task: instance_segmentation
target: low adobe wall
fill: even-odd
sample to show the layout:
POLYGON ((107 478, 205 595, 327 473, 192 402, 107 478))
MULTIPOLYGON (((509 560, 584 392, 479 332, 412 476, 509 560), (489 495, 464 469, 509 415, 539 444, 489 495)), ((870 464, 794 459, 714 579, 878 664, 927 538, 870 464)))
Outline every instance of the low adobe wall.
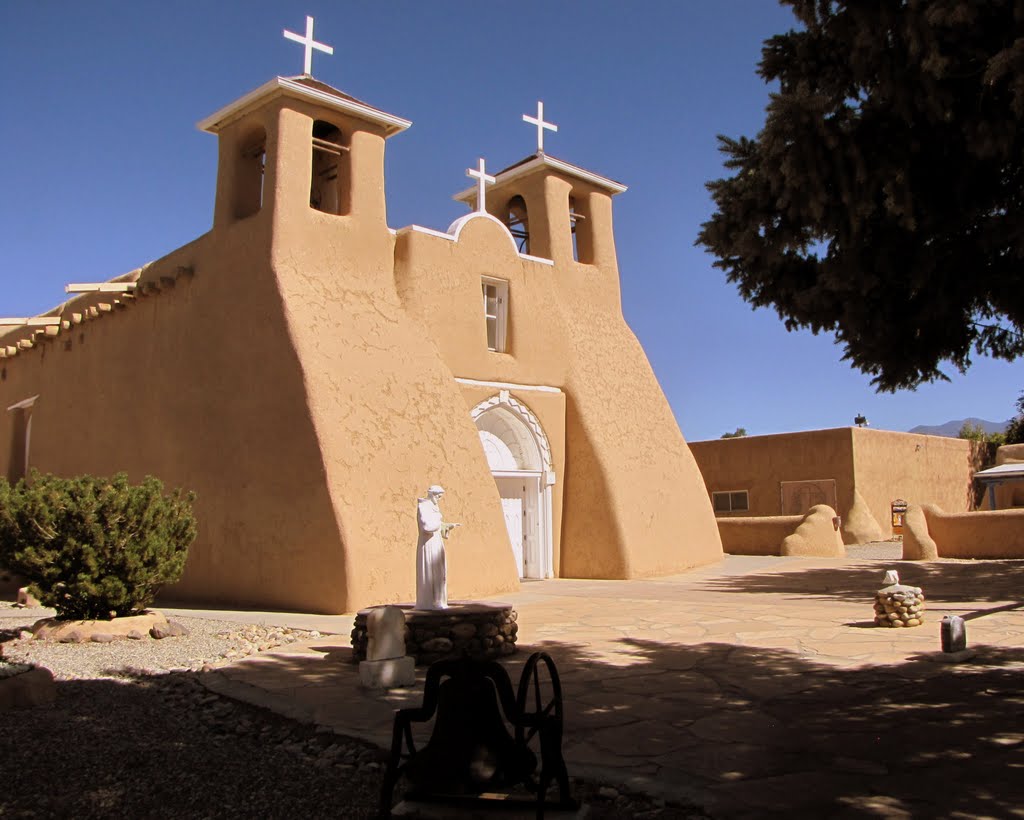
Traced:
POLYGON ((1024 444, 1009 444, 1000 446, 997 450, 995 464, 997 466, 1008 463, 1024 462, 1024 444))
POLYGON ((979 511, 963 513, 946 513, 934 505, 910 505, 904 520, 903 558, 910 560, 933 560, 937 558, 1024 558, 1024 510, 979 511))
POLYGON ((717 518, 724 553, 740 555, 768 555, 793 556, 844 557, 845 551, 841 535, 834 525, 835 511, 827 505, 815 505, 806 515, 749 517, 741 518, 717 518))

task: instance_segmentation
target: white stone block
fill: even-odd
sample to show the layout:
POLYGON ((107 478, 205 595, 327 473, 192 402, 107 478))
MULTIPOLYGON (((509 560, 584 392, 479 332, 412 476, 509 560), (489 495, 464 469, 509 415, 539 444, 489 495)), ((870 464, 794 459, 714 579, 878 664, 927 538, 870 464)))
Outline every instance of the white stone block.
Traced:
POLYGON ((367 660, 373 661, 404 657, 406 653, 405 642, 405 617, 400 607, 384 606, 371 610, 367 616, 367 631, 368 635, 367 660))
POLYGON ((360 662, 359 669, 361 682, 364 687, 372 689, 388 689, 392 688, 410 686, 415 684, 415 659, 411 656, 378 660, 368 660, 360 662))

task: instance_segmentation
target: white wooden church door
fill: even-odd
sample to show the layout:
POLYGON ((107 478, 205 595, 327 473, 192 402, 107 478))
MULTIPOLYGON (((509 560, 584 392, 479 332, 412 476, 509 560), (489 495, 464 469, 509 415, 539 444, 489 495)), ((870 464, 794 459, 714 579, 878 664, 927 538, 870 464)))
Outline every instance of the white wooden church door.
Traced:
POLYGON ((501 499, 502 508, 508 534, 518 574, 522 578, 526 572, 524 549, 524 533, 525 487, 522 480, 515 478, 496 478, 501 499))

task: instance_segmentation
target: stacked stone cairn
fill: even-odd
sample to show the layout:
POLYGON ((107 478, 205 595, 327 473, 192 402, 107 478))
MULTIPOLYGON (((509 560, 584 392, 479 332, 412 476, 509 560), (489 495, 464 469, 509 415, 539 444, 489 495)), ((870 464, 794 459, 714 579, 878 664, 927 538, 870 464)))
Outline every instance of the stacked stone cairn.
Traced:
POLYGON ((894 628, 920 626, 924 619, 924 595, 921 588, 899 583, 898 573, 891 570, 886 573, 884 581, 886 585, 876 593, 874 608, 875 616, 874 621, 876 626, 894 628))

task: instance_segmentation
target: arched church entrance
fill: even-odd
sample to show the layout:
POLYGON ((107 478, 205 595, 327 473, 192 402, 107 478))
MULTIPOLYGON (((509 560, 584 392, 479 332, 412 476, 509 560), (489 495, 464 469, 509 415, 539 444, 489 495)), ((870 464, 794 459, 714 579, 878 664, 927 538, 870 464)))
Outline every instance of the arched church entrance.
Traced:
POLYGON ((549 443, 539 421, 527 407, 504 391, 479 405, 472 412, 489 465, 500 495, 503 513, 513 554, 521 578, 547 578, 553 576, 551 488, 554 482, 549 443))

